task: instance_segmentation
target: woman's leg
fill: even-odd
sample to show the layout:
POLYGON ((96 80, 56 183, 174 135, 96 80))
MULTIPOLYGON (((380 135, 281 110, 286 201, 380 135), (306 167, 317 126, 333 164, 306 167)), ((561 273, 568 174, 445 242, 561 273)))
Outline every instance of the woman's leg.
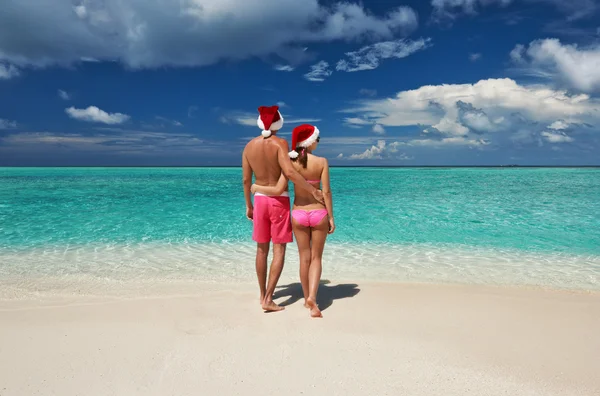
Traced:
POLYGON ((322 257, 325 243, 328 233, 329 227, 328 216, 325 216, 318 225, 312 228, 311 237, 311 257, 308 277, 309 291, 309 295, 307 300, 307 304, 311 310, 311 317, 323 317, 316 303, 318 290, 320 282, 322 270, 322 257))
POLYGON ((293 230, 298 247, 300 263, 300 278, 306 307, 306 299, 308 298, 309 290, 308 276, 311 259, 311 229, 297 223, 294 218, 292 221, 293 230))

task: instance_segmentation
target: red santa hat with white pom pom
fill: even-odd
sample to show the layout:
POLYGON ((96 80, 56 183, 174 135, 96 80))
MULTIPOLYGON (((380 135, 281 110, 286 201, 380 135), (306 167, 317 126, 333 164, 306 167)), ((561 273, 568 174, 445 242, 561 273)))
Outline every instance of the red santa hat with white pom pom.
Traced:
POLYGON ((307 148, 317 141, 320 132, 317 127, 309 124, 300 125, 293 129, 292 134, 292 145, 293 150, 289 154, 289 158, 297 158, 299 154, 296 150, 296 147, 307 148))
POLYGON ((279 111, 279 106, 271 106, 269 107, 263 106, 258 107, 259 115, 257 122, 258 127, 262 130, 262 136, 266 138, 272 135, 272 131, 276 131, 280 130, 283 126, 284 119, 279 111))

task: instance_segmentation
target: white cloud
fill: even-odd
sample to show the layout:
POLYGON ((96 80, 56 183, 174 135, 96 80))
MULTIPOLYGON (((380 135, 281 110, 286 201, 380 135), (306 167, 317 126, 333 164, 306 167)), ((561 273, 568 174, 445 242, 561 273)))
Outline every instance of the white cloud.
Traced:
POLYGON ((234 123, 245 126, 252 126, 257 127, 257 122, 258 112, 256 115, 252 113, 242 112, 231 112, 227 114, 220 117, 220 122, 227 124, 234 123))
POLYGON ((5 119, 1 119, 0 117, 0 130, 8 129, 12 129, 17 127, 17 123, 14 121, 10 121, 5 119))
POLYGON ((372 125, 373 123, 374 122, 363 118, 354 117, 344 118, 345 123, 353 125, 361 125, 359 126, 372 125))
POLYGON ((540 134, 549 142, 552 143, 567 143, 572 142, 575 140, 573 138, 561 132, 557 132, 545 131, 540 134))
POLYGON ((213 64, 222 60, 239 60, 276 54, 289 61, 306 58, 305 49, 307 44, 343 40, 386 40, 412 32, 418 25, 416 13, 410 7, 397 7, 381 17, 376 16, 358 4, 340 2, 323 5, 317 0, 227 0, 172 0, 84 0, 66 1, 44 0, 14 1, 0 13, 0 61, 17 67, 63 65, 70 65, 86 60, 119 62, 130 68, 154 68, 166 66, 201 66, 213 64), (14 26, 27 33, 15 39, 14 26))
POLYGON ((281 101, 280 101, 276 103, 280 108, 289 107, 285 102, 281 101))
MULTIPOLYGON (((492 5, 503 7, 513 3, 513 0, 432 0, 431 3, 433 7, 433 18, 438 20, 455 19, 459 14, 476 15, 480 8, 492 5)), ((560 11, 567 15, 567 20, 573 20, 578 19, 592 15, 598 8, 597 0, 572 0, 568 1, 562 0, 515 0, 514 2, 537 3, 545 3, 552 5, 560 11)))
POLYGON ((303 124, 308 123, 306 124, 316 123, 321 121, 321 119, 315 118, 288 118, 290 119, 285 119, 285 123, 292 124, 303 124))
POLYGON ((362 95, 367 96, 368 96, 372 97, 377 95, 377 91, 373 89, 360 89, 359 93, 362 95))
MULTIPOLYGON (((235 112, 229 112, 221 116, 220 119, 221 122, 227 124, 236 124, 258 128, 257 125, 258 111, 256 114, 247 112, 233 111, 235 112)), ((313 123, 320 122, 322 119, 314 118, 296 118, 284 115, 284 125, 290 125, 308 123, 313 123)))
POLYGON ((463 13, 472 15, 476 14, 480 6, 485 6, 489 4, 496 3, 502 6, 506 6, 512 2, 512 0, 432 0, 431 2, 433 9, 433 15, 435 19, 441 19, 448 18, 452 19, 456 17, 457 14, 463 13))
POLYGON ((374 123, 371 121, 367 120, 363 118, 353 117, 349 117, 344 119, 344 123, 348 125, 349 126, 356 126, 361 127, 367 125, 371 125, 374 123))
POLYGON ((311 70, 310 72, 304 75, 305 79, 315 82, 319 82, 323 81, 333 73, 329 68, 329 63, 325 61, 321 61, 316 64, 310 66, 311 70))
POLYGON ((341 60, 337 62, 336 69, 338 71, 352 72, 368 70, 372 70, 376 68, 380 65, 381 60, 392 58, 402 58, 407 57, 416 52, 427 48, 431 46, 429 38, 424 39, 414 40, 401 39, 392 41, 381 42, 366 46, 357 51, 345 53, 348 59, 341 60))
POLYGON ((551 78, 569 87, 585 92, 593 92, 600 91, 600 44, 592 46, 581 48, 574 44, 562 44, 557 38, 531 41, 528 48, 519 44, 512 50, 510 55, 513 61, 529 74, 537 76, 551 78))
POLYGON ((563 130, 568 128, 569 126, 569 124, 561 120, 558 120, 548 126, 548 129, 557 130, 563 130))
POLYGON ((380 125, 379 124, 375 124, 372 129, 373 132, 377 134, 385 134, 385 129, 380 125))
POLYGON ((513 50, 511 50, 510 55, 511 59, 516 63, 519 63, 523 61, 523 56, 525 51, 525 47, 521 44, 517 44, 513 50))
POLYGON ((390 146, 387 146, 385 140, 379 140, 376 146, 374 145, 366 150, 362 153, 358 154, 352 154, 348 159, 358 159, 362 160, 367 159, 382 159, 382 156, 386 150, 390 146))
POLYGON ((125 155, 155 156, 168 155, 172 156, 185 153, 196 152, 208 153, 216 150, 220 153, 235 154, 238 150, 237 144, 230 142, 205 140, 191 134, 167 132, 154 132, 135 130, 124 130, 112 127, 97 128, 98 132, 85 134, 75 133, 43 132, 22 132, 0 136, 0 154, 4 151, 13 153, 18 152, 28 155, 53 153, 48 149, 70 152, 125 155))
POLYGON ((130 119, 130 116, 124 114, 118 113, 108 113, 102 110, 95 106, 90 106, 85 109, 79 109, 72 107, 65 109, 65 112, 72 118, 82 121, 93 122, 97 122, 107 124, 121 124, 125 122, 130 119))
POLYGON ((580 123, 597 124, 600 120, 600 100, 584 94, 576 95, 542 86, 523 86, 510 79, 489 79, 480 81, 475 84, 451 84, 424 86, 418 89, 399 92, 394 98, 360 100, 355 107, 343 110, 346 113, 352 113, 365 120, 385 126, 417 126, 431 128, 442 135, 465 136, 470 133, 483 133, 495 131, 503 131, 509 134, 516 122, 541 123, 549 124, 559 119, 569 123, 580 123))
POLYGON ((481 53, 472 53, 468 55, 470 56, 469 57, 470 61, 474 62, 480 59, 481 59, 482 55, 481 53))
POLYGON ((289 65, 275 65, 274 68, 275 70, 280 71, 286 72, 290 72, 294 70, 295 70, 295 68, 289 65))
POLYGON ((71 97, 70 96, 66 91, 58 89, 58 95, 61 99, 66 100, 70 100, 71 97))
MULTIPOLYGON (((0 63, 0 80, 4 79, 7 80, 16 77, 20 75, 20 72, 18 68, 13 65, 7 65, 0 63)), ((1 59, 1 51, 0 53, 0 61, 1 59)))
POLYGON ((193 105, 188 107, 188 114, 187 112, 188 118, 194 118, 195 116, 195 114, 198 110, 199 109, 198 106, 193 105))
POLYGON ((438 139, 413 139, 400 145, 415 146, 435 147, 437 148, 447 146, 464 146, 479 147, 486 146, 490 144, 490 142, 484 139, 471 139, 460 136, 456 137, 450 137, 437 140, 438 139))
POLYGON ((161 116, 156 116, 155 118, 160 121, 170 124, 174 126, 183 126, 183 125, 180 121, 176 120, 172 120, 161 116))
POLYGON ((371 146, 361 153, 356 153, 346 157, 342 154, 338 155, 338 158, 346 158, 349 160, 380 160, 384 159, 407 160, 411 160, 415 158, 410 156, 405 153, 398 153, 398 147, 403 144, 399 142, 393 142, 388 144, 385 140, 378 140, 376 145, 371 146))

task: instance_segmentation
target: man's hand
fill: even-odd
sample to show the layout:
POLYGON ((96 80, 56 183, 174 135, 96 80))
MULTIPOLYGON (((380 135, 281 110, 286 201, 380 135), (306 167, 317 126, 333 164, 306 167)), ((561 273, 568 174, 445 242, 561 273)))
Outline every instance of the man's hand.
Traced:
POLYGON ((253 207, 251 206, 246 208, 246 217, 250 220, 252 221, 253 219, 253 207))
POLYGON ((325 203, 323 193, 321 190, 315 188, 312 193, 313 197, 320 203, 324 205, 325 203))

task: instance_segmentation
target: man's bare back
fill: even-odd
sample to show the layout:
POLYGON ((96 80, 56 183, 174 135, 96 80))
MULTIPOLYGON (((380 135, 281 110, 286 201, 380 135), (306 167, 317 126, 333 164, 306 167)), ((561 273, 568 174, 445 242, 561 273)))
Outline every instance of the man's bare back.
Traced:
POLYGON ((251 140, 245 147, 244 154, 255 176, 256 184, 264 186, 275 186, 280 178, 282 170, 278 160, 278 150, 284 150, 287 154, 288 145, 286 141, 276 136, 272 136, 266 139, 261 136, 251 140))

